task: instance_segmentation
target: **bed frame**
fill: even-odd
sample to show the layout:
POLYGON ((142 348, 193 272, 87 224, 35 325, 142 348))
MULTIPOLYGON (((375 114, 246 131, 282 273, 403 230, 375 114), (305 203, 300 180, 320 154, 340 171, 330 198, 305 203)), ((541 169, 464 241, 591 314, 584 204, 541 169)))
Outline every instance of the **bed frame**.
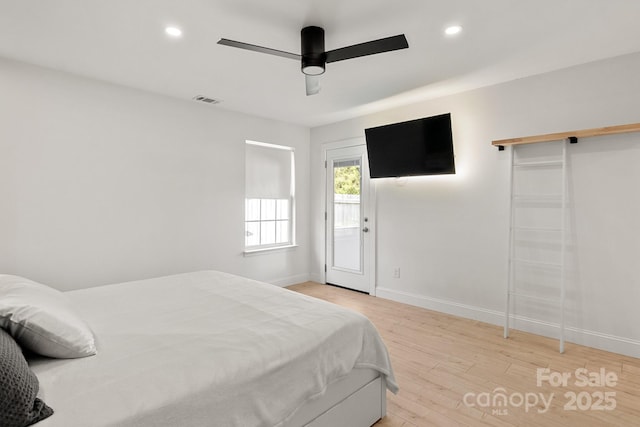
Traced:
POLYGON ((282 427, 338 427, 342 426, 355 427, 370 427, 386 415, 386 383, 383 377, 376 371, 369 369, 354 369, 349 375, 330 385, 320 398, 311 400, 298 409, 293 416, 284 423, 282 427))

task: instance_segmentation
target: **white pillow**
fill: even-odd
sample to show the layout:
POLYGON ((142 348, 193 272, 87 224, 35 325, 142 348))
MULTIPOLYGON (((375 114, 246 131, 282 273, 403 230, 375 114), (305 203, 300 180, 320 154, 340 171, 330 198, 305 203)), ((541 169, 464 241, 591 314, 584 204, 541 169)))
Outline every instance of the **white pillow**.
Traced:
POLYGON ((88 356, 96 354, 95 340, 92 332, 82 319, 77 316, 71 308, 65 295, 59 291, 41 284, 18 276, 8 275, 0 275, 0 327, 8 331, 21 346, 41 355, 57 358, 75 358, 88 356))

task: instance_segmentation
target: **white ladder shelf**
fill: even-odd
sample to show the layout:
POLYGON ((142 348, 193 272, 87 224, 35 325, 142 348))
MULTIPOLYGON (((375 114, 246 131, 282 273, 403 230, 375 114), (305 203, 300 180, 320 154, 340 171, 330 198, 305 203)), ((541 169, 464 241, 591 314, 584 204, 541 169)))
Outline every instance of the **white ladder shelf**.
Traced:
POLYGON ((504 335, 506 339, 509 333, 512 298, 518 297, 539 300, 545 299, 532 295, 513 291, 514 282, 515 264, 528 262, 528 260, 514 259, 513 253, 514 245, 514 232, 524 230, 533 230, 559 233, 561 237, 561 252, 559 262, 555 265, 538 266, 546 268, 558 268, 560 273, 560 285, 558 302, 560 314, 559 330, 560 328, 560 352, 564 353, 564 340, 565 318, 564 314, 565 292, 565 263, 567 239, 566 230, 567 178, 566 161, 567 157, 566 148, 568 143, 576 143, 581 138, 640 132, 640 123, 633 123, 629 124, 609 126, 565 132, 561 132, 497 140, 492 141, 492 145, 503 151, 507 147, 511 147, 510 185, 510 213, 508 273, 504 335), (513 189, 513 179, 514 171, 524 168, 535 168, 538 167, 562 167, 562 194, 532 195, 522 195, 514 198, 513 189), (515 225, 514 220, 514 201, 522 202, 535 201, 542 203, 551 203, 555 200, 560 202, 562 222, 559 227, 540 227, 515 225), (514 151, 517 146, 555 141, 561 141, 563 144, 562 159, 514 163, 514 151))
POLYGON ((516 315, 513 309, 515 299, 518 298, 545 303, 557 306, 559 313, 559 352, 564 354, 565 334, 565 317, 564 313, 565 299, 565 264, 567 239, 566 235, 567 177, 567 144, 578 142, 575 138, 559 141, 562 145, 562 153, 560 159, 537 161, 516 161, 515 154, 516 146, 511 146, 510 161, 510 201, 509 254, 504 331, 504 337, 508 338, 509 334, 511 317, 516 315), (560 238, 559 259, 555 262, 542 261, 530 259, 523 259, 516 256, 516 234, 520 231, 528 231, 559 234, 560 238), (544 169, 561 167, 561 194, 516 194, 514 187, 514 176, 521 169, 544 169), (516 290, 518 265, 525 265, 535 268, 539 268, 557 271, 559 275, 560 289, 557 290, 557 298, 549 298, 525 292, 520 292, 516 290), (516 218, 516 204, 522 204, 534 203, 559 206, 559 219, 557 227, 529 225, 520 225, 516 218))

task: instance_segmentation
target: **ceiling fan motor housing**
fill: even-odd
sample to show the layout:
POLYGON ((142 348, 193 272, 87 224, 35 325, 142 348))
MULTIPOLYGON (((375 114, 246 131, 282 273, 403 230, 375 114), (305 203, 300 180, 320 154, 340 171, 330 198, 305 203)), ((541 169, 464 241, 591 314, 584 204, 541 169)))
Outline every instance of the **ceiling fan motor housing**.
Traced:
POLYGON ((324 40, 324 31, 322 28, 315 26, 309 26, 301 29, 301 62, 302 72, 307 75, 319 75, 324 73, 326 58, 324 40))

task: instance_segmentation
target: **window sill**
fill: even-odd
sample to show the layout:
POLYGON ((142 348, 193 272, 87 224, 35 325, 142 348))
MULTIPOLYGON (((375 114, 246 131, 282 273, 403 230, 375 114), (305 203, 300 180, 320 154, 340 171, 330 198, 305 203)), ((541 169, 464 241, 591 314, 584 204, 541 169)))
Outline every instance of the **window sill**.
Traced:
POLYGON ((249 249, 244 251, 243 253, 245 257, 248 256, 262 255, 274 252, 284 251, 288 251, 294 249, 299 246, 295 244, 290 244, 292 245, 270 247, 255 249, 249 249))

